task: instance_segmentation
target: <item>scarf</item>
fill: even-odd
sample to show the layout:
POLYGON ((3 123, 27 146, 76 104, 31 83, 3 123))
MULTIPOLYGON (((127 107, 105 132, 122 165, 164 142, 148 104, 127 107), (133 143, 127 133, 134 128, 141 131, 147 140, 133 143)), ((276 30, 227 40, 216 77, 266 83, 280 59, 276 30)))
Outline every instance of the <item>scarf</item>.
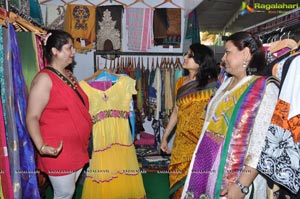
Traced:
POLYGON ((186 195, 194 195, 194 198, 198 198, 202 194, 208 194, 212 199, 215 196, 219 196, 222 188, 232 182, 235 182, 243 168, 248 144, 251 134, 251 130, 254 123, 254 119, 261 101, 266 84, 267 77, 254 77, 232 92, 221 101, 216 108, 215 113, 210 120, 199 146, 196 150, 194 163, 186 195))

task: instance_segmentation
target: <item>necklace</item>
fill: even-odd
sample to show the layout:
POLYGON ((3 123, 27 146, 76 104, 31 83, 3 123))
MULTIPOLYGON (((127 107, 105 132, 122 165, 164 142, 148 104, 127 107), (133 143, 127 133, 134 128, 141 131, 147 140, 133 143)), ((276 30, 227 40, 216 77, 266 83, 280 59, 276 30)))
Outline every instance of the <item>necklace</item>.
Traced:
POLYGON ((78 86, 77 83, 74 78, 69 71, 68 74, 69 79, 67 78, 59 72, 59 71, 52 67, 44 67, 47 69, 53 72, 54 73, 63 81, 70 87, 72 88, 80 99, 83 104, 85 105, 84 99, 83 98, 77 89, 78 86))
POLYGON ((67 78, 61 73, 59 71, 52 67, 45 67, 55 73, 58 77, 74 90, 76 90, 78 86, 77 83, 72 75, 68 70, 67 72, 68 78, 67 78))

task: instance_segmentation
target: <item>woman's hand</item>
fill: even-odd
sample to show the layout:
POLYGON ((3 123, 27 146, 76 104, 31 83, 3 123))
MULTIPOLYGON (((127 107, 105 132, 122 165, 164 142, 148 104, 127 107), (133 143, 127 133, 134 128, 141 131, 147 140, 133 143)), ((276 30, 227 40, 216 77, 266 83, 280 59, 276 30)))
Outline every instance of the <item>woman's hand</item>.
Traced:
POLYGON ((233 183, 234 184, 231 184, 227 187, 222 190, 221 191, 220 196, 226 197, 226 199, 244 199, 245 195, 245 194, 241 192, 241 190, 237 184, 233 183))
POLYGON ((60 145, 56 148, 50 146, 45 144, 41 147, 39 151, 40 153, 40 155, 45 156, 54 156, 54 157, 58 156, 61 151, 63 147, 63 143, 64 142, 60 141, 60 145))
POLYGON ((170 153, 169 149, 168 148, 167 140, 166 139, 162 139, 160 147, 161 150, 166 153, 170 153))

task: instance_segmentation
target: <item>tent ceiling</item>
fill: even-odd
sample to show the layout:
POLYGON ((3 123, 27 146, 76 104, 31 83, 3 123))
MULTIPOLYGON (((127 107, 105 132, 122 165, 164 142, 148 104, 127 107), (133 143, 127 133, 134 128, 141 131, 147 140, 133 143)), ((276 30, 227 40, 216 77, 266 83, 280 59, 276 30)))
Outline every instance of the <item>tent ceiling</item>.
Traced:
MULTIPOLYGON (((231 32, 239 31, 251 26, 258 24, 271 18, 275 17, 280 14, 270 14, 265 12, 261 12, 249 13, 242 15, 240 13, 240 9, 242 5, 242 0, 203 0, 196 8, 197 13, 201 31, 222 32, 226 27, 226 31, 231 32)), ((299 0, 280 0, 280 3, 299 3, 299 0)), ((271 4, 277 3, 272 0, 258 0, 254 2, 268 3, 271 4)), ((255 0, 251 0, 252 3, 255 0)))

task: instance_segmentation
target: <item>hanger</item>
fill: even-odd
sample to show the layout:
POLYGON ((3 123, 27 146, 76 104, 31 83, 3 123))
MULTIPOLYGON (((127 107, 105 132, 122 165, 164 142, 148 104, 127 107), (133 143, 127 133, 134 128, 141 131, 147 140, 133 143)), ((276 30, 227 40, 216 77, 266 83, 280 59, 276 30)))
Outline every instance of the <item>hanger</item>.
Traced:
POLYGON ((157 8, 164 4, 168 3, 168 2, 175 6, 177 8, 179 8, 183 10, 185 9, 183 8, 177 4, 172 1, 174 0, 164 0, 163 2, 153 7, 156 8, 157 8))
MULTIPOLYGON (((156 68, 160 68, 158 57, 157 56, 156 64, 156 68)), ((162 60, 161 59, 161 61, 162 61, 162 60)))
POLYGON ((154 9, 151 5, 147 4, 144 0, 135 0, 134 2, 128 5, 127 4, 127 8, 132 6, 133 5, 137 3, 141 3, 145 5, 150 8, 154 9))
POLYGON ((149 57, 147 57, 147 63, 146 70, 150 69, 149 68, 149 57))
POLYGON ((175 68, 182 69, 182 65, 179 58, 177 56, 175 63, 175 68))
POLYGON ((46 31, 36 26, 35 26, 31 23, 27 21, 20 16, 12 12, 9 12, 8 14, 9 20, 10 18, 13 22, 13 26, 14 24, 15 28, 25 31, 30 31, 36 34, 46 34, 46 31))
POLYGON ((154 57, 152 57, 152 59, 151 70, 154 70, 154 57))
POLYGON ((114 73, 109 69, 106 68, 100 69, 97 71, 91 76, 83 80, 86 81, 94 80, 98 80, 102 77, 107 77, 111 79, 112 81, 114 78, 118 78, 122 76, 121 75, 114 73))
POLYGON ((282 39, 284 40, 280 40, 272 43, 271 44, 269 48, 269 51, 272 53, 278 52, 278 51, 283 49, 286 48, 293 49, 297 47, 298 46, 297 42, 292 39, 282 39))
POLYGON ((111 4, 112 2, 112 1, 116 2, 121 5, 125 7, 127 7, 127 4, 124 3, 120 1, 117 0, 106 0, 101 3, 97 5, 100 6, 105 3, 109 1, 111 4))
POLYGON ((104 70, 99 74, 95 77, 95 81, 112 81, 114 83, 119 79, 120 75, 119 75, 115 73, 114 73, 110 70, 104 69, 106 70, 104 70))

